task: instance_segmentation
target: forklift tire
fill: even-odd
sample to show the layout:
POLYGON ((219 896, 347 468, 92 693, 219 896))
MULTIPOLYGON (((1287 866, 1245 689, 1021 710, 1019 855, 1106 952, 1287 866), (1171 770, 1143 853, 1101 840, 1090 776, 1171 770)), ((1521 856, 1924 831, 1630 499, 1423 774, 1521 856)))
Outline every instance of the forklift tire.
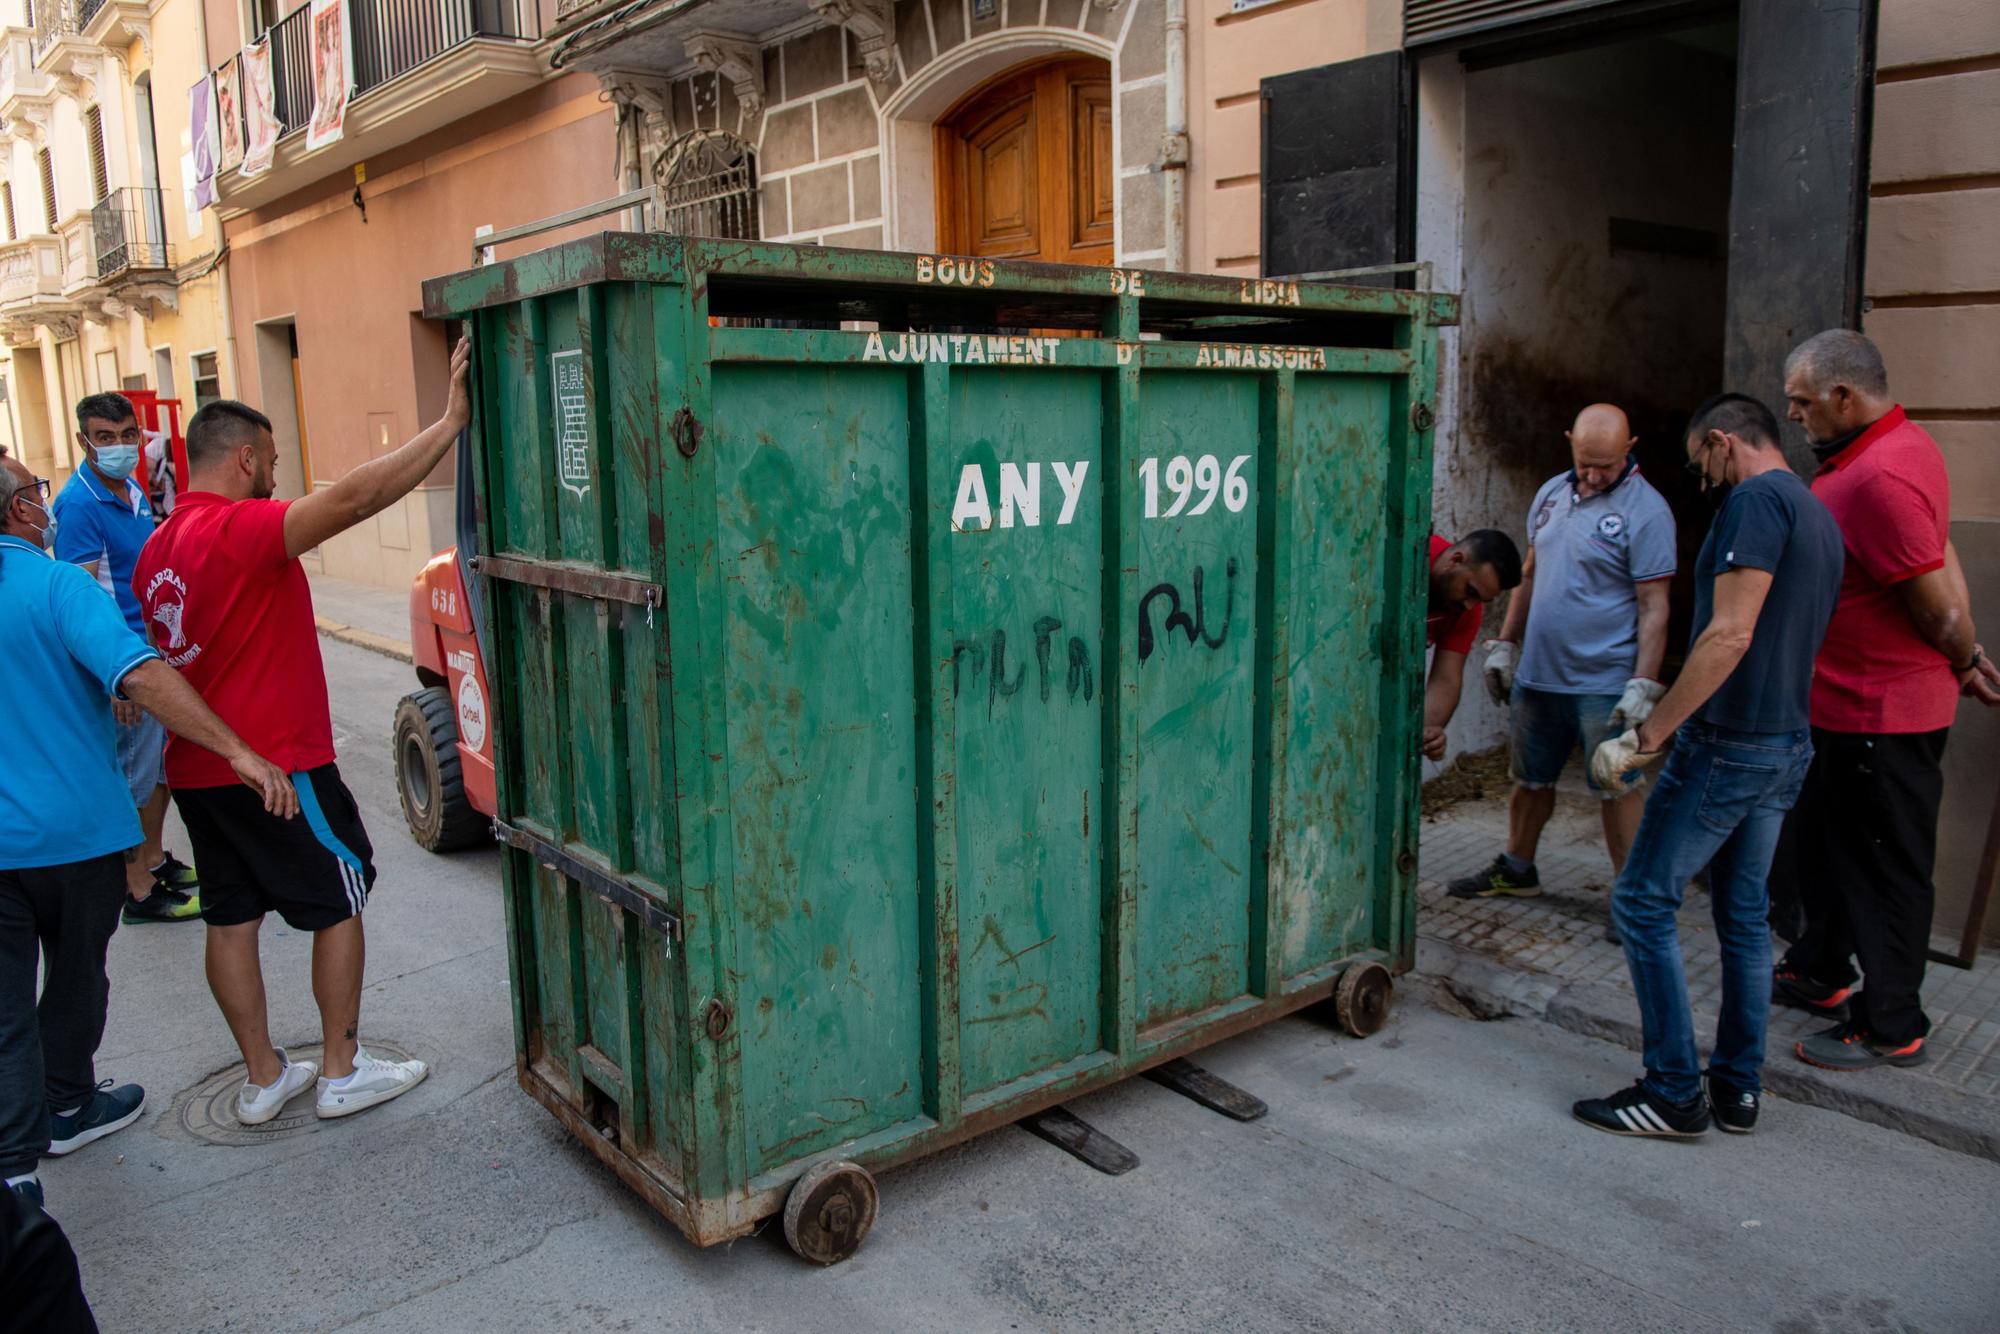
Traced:
POLYGON ((458 749, 456 720, 448 692, 440 687, 425 687, 401 700, 395 717, 393 755, 401 804, 414 841, 429 852, 440 853, 478 845, 491 839, 490 822, 471 806, 464 793, 458 749))

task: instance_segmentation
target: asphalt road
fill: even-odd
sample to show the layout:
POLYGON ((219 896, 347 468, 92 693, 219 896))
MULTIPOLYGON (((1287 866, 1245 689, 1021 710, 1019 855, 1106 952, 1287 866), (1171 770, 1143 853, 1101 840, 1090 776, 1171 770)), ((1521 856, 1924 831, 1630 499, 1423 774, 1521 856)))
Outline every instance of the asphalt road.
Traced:
MULTIPOLYGON (((804 1267, 770 1234, 698 1253, 586 1156, 515 1086, 495 855, 428 856, 409 842, 398 811, 387 745, 392 711, 412 681, 402 663, 327 643, 342 769, 369 819, 382 879, 368 913, 370 957, 361 1038, 394 1042, 434 1062, 427 1084, 384 1109, 247 1146, 213 1146, 185 1129, 178 1097, 238 1059, 201 978, 199 927, 123 927, 112 944, 112 1008, 98 1073, 145 1084, 150 1106, 135 1127, 43 1169, 50 1207, 77 1244, 88 1293, 106 1330, 1011 1330, 1015 1329, 1670 1330, 1992 1330, 2000 1307, 2000 1167, 1828 1112, 1772 1102, 1758 1135, 1685 1144, 1624 1142, 1573 1123, 1568 1101, 1623 1085, 1636 1071, 1624 1051, 1521 1020, 1478 1023, 1435 1008, 1421 979, 1405 980, 1387 1030, 1362 1042, 1300 1017, 1210 1050, 1203 1062, 1269 1101, 1269 1117, 1240 1126, 1141 1080, 1074 1104, 1144 1159, 1129 1176, 1104 1178, 1022 1131, 1008 1129, 882 1178, 882 1219, 859 1257, 830 1271, 804 1267)), ((263 936, 278 1041, 318 1040, 307 984, 308 941, 272 920, 263 936)))

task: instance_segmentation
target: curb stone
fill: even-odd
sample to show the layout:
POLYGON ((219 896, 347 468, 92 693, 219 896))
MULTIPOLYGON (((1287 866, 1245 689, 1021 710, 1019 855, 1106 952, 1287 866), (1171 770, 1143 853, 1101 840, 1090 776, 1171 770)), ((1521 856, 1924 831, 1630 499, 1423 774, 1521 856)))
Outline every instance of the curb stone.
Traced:
POLYGON ((342 623, 325 616, 316 616, 316 627, 321 636, 367 650, 408 664, 414 662, 409 646, 382 634, 342 623))
MULTIPOLYGON (((1764 1081, 1767 1092, 1792 1102, 1819 1107, 1900 1132, 1970 1156, 2000 1162, 2000 1103, 1926 1080, 1907 1078, 1895 1069, 1850 1073, 1823 1071, 1797 1060, 1788 1039, 1778 1038, 1767 1049, 1764 1081)), ((1505 966, 1477 952, 1420 936, 1416 971, 1439 982, 1480 1019, 1511 1015, 1541 1019, 1569 1032, 1614 1043, 1637 1052, 1643 1047, 1633 996, 1624 990, 1593 983, 1564 984, 1555 978, 1505 966)), ((1708 1018, 1696 1011, 1697 1029, 1708 1018)))

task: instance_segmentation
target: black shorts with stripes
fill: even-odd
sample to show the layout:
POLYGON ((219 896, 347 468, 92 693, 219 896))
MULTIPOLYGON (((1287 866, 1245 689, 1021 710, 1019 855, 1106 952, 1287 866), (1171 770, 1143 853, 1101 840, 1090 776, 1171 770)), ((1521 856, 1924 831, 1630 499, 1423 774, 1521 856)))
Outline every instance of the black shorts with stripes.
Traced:
POLYGON ((300 815, 288 820, 267 813, 259 794, 244 786, 176 789, 172 795, 188 831, 201 884, 202 917, 208 924, 224 926, 248 923, 273 910, 294 930, 322 931, 362 912, 376 876, 370 843, 357 807, 333 763, 290 775, 300 800, 300 815))

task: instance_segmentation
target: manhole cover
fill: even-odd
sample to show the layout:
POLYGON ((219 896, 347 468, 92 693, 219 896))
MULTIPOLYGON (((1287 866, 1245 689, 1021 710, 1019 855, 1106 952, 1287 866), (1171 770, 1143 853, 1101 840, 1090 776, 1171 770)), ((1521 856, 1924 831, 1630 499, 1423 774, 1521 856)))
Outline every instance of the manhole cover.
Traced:
MULTIPOLYGON (((236 1096, 246 1077, 246 1067, 240 1063, 215 1074, 178 1096, 180 1125, 201 1141, 232 1147, 251 1146, 315 1132, 323 1126, 315 1111, 315 1089, 310 1086, 293 1097, 276 1118, 257 1126, 245 1126, 237 1121, 235 1113, 236 1096)), ((399 1061, 411 1059, 412 1053, 398 1044, 370 1037, 364 1044, 368 1051, 382 1058, 399 1061)), ((317 1045, 286 1048, 291 1060, 320 1062, 323 1047, 317 1045)))

